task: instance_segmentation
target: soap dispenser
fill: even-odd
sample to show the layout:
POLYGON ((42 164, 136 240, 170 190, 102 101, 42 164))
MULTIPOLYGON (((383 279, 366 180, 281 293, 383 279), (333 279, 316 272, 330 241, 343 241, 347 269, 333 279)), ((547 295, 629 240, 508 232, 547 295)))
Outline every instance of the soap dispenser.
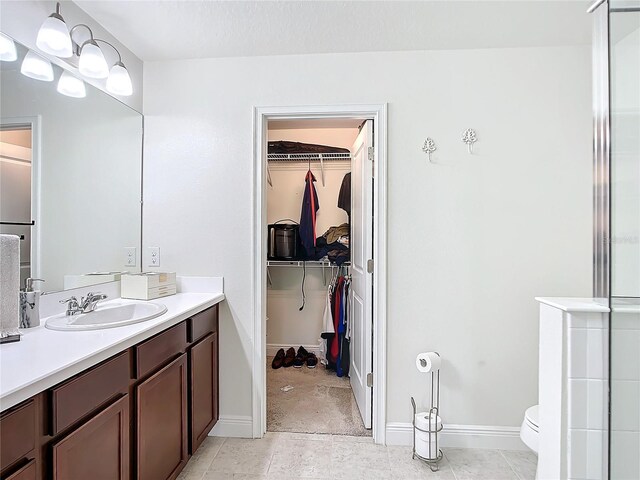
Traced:
POLYGON ((20 328, 32 328, 40 325, 39 305, 41 291, 33 291, 33 282, 37 281, 44 282, 42 279, 38 279, 26 278, 25 283, 24 290, 20 291, 20 328))

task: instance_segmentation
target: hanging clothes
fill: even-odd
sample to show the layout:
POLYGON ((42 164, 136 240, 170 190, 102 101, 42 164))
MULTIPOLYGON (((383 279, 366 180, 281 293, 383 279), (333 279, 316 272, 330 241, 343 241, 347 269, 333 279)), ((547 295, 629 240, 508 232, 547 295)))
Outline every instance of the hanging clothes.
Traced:
POLYGON ((344 176, 339 193, 338 198, 337 206, 347 212, 350 217, 351 209, 351 171, 344 176))
POLYGON ((344 275, 342 267, 332 281, 327 292, 327 303, 325 307, 324 324, 324 331, 321 336, 326 342, 322 349, 324 363, 328 369, 335 370, 338 377, 348 376, 350 367, 351 312, 350 288, 351 280, 350 275, 344 275))
POLYGON ((306 256, 313 258, 315 253, 316 239, 316 215, 319 208, 317 193, 315 189, 314 183, 317 179, 309 169, 305 177, 305 187, 301 211, 300 227, 299 232, 302 244, 306 252, 306 256))

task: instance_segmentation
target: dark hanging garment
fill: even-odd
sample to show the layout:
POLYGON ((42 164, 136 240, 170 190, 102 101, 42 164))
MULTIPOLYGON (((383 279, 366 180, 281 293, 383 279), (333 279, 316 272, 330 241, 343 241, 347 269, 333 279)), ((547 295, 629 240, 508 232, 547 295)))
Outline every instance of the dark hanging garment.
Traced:
POLYGON ((340 208, 344 210, 350 215, 351 207, 351 173, 349 172, 344 176, 339 193, 337 205, 340 208))
POLYGON ((299 231, 301 242, 306 252, 306 256, 313 258, 315 253, 316 237, 316 214, 319 208, 318 199, 314 184, 316 180, 310 169, 305 176, 305 188, 303 198, 299 231))
POLYGON ((350 363, 350 340, 345 337, 344 335, 340 335, 341 339, 342 338, 340 355, 341 369, 342 376, 349 377, 350 363))

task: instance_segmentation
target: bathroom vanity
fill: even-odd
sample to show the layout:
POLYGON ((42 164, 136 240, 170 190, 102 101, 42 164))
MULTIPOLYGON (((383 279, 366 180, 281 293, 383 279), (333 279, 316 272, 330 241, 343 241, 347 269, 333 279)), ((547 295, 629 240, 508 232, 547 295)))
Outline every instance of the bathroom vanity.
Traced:
POLYGON ((58 332, 41 327, 25 333, 23 340, 0 352, 3 374, 0 396, 0 478, 13 480, 58 479, 127 479, 154 480, 175 479, 218 420, 218 304, 225 296, 221 293, 181 293, 161 300, 167 307, 167 313, 150 321, 124 327, 84 332, 58 332), (46 351, 37 352, 46 342, 49 346, 46 351), (11 374, 6 362, 14 363, 11 374))

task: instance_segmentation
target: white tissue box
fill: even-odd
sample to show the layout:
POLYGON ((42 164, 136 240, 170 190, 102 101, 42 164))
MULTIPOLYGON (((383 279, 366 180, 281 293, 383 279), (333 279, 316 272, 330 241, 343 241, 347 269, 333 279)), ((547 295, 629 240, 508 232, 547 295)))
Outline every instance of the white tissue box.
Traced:
POLYGON ((137 274, 130 274, 122 275, 121 280, 121 298, 144 300, 150 300, 176 294, 176 272, 144 272, 137 274))

